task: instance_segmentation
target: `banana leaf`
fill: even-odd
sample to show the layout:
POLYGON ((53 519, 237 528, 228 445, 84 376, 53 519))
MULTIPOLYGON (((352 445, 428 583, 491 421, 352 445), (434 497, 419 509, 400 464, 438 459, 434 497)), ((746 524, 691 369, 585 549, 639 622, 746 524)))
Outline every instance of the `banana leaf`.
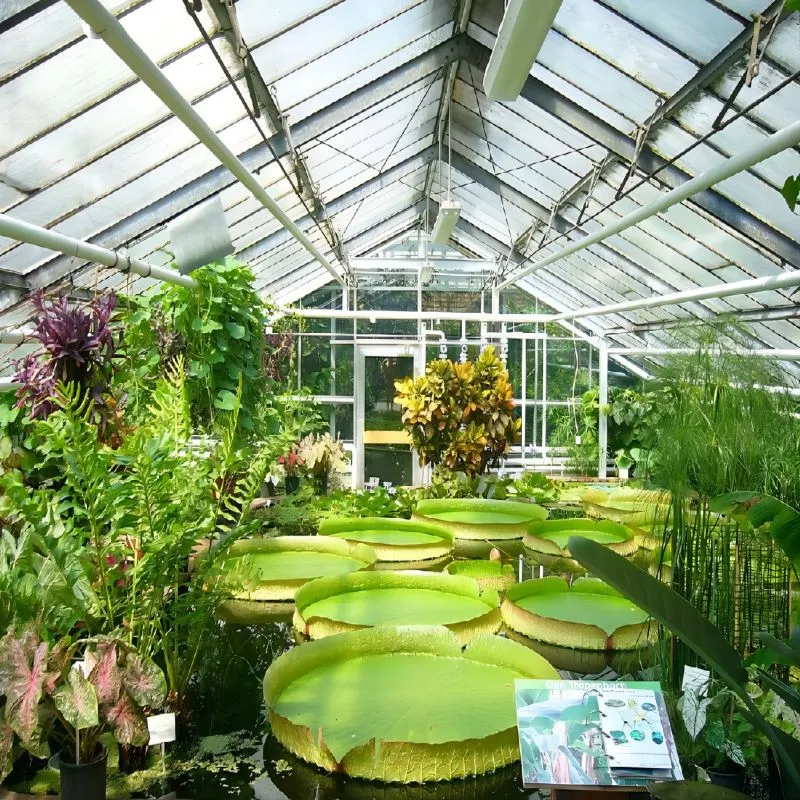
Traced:
POLYGON ((800 512, 772 496, 756 492, 741 491, 718 496, 710 501, 709 508, 712 512, 726 515, 741 523, 749 523, 754 529, 769 524, 769 534, 788 557, 796 574, 800 575, 800 512))

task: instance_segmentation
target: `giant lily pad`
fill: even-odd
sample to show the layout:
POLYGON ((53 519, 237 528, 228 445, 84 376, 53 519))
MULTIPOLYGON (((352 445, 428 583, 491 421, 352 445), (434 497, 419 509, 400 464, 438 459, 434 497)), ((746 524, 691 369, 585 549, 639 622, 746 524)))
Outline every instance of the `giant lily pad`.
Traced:
POLYGON ((321 521, 319 528, 319 534, 343 539, 349 542, 367 544, 375 550, 379 562, 391 568, 420 568, 441 567, 451 555, 453 547, 453 533, 444 526, 409 520, 374 517, 359 518, 332 518, 321 521))
POLYGON ((585 569, 571 557, 567 544, 570 535, 579 535, 596 541, 625 556, 629 556, 636 552, 637 546, 634 533, 624 525, 608 520, 594 520, 583 518, 538 521, 530 524, 523 541, 526 552, 532 560, 556 572, 585 573, 585 569))
POLYGON ((444 625, 466 642, 478 633, 496 633, 501 624, 498 595, 492 590, 481 593, 478 583, 468 578, 416 571, 412 572, 365 572, 319 579, 309 582, 296 592, 294 622, 298 631, 314 639, 350 630, 381 625, 444 625))
POLYGON ((263 683, 271 728, 277 739, 294 754, 325 769, 367 779, 406 783, 446 780, 490 772, 519 759, 513 681, 520 678, 558 679, 558 673, 540 656, 514 642, 490 635, 479 635, 465 648, 454 634, 441 626, 417 627, 378 627, 335 635, 299 646, 280 656, 268 669, 263 683))
POLYGON ((651 527, 655 524, 663 524, 668 515, 670 507, 670 496, 666 493, 624 487, 612 490, 590 489, 582 495, 582 502, 586 513, 593 518, 610 520, 640 527, 651 527))
POLYGON ((523 582, 508 589, 501 607, 502 619, 508 627, 528 637, 563 647, 591 650, 628 650, 645 646, 655 634, 655 626, 648 622, 648 614, 601 581, 593 578, 577 579, 572 586, 560 577, 552 576, 523 582))
POLYGON ((451 575, 463 576, 475 580, 482 589, 493 589, 499 592, 505 591, 508 587, 514 584, 516 579, 513 565, 490 560, 459 560, 451 563, 445 568, 445 572, 451 575))
POLYGON ((546 519, 548 510, 534 504, 500 500, 494 500, 478 498, 467 499, 433 499, 419 501, 412 519, 443 524, 452 531, 456 539, 479 540, 510 540, 522 538, 531 522, 546 519))
POLYGON ((219 582, 231 591, 231 599, 248 602, 284 601, 293 599, 296 590, 309 580, 324 576, 344 574, 371 567, 375 562, 377 557, 373 549, 363 544, 352 545, 336 538, 308 536, 285 536, 272 538, 242 540, 234 543, 219 568, 219 582))

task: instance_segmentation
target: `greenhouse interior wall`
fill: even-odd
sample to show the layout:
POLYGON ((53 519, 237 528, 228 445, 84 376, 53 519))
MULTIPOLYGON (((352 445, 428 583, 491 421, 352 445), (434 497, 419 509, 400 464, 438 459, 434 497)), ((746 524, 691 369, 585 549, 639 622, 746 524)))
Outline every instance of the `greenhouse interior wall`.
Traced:
POLYGON ((646 800, 800 800, 800 0, 0 0, 0 800, 646 800))

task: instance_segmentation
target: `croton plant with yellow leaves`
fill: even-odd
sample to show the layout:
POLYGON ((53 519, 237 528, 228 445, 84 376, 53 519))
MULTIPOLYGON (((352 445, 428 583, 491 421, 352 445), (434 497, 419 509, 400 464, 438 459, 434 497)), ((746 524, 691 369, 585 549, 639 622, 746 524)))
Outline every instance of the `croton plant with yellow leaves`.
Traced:
POLYGON ((475 361, 461 363, 439 359, 428 364, 425 375, 416 379, 408 378, 395 383, 397 394, 395 400, 403 409, 402 420, 422 464, 441 465, 452 471, 474 475, 482 473, 490 466, 496 466, 506 456, 522 425, 513 415, 513 391, 506 368, 492 347, 487 347, 475 361))

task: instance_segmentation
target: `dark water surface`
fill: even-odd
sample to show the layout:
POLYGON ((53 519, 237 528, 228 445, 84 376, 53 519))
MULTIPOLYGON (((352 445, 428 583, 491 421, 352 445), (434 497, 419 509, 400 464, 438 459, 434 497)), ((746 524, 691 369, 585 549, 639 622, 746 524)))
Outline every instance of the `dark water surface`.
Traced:
POLYGON ((451 782, 409 786, 372 783, 323 772, 294 757, 278 744, 269 732, 262 688, 264 673, 274 659, 296 644, 290 620, 245 626, 221 622, 209 647, 194 689, 195 700, 192 724, 193 741, 186 753, 207 752, 210 762, 216 756, 226 768, 218 772, 200 767, 166 779, 164 786, 186 800, 226 800, 230 798, 251 798, 255 800, 425 800, 496 800, 537 796, 522 788, 519 765, 515 764, 488 776, 451 782))

